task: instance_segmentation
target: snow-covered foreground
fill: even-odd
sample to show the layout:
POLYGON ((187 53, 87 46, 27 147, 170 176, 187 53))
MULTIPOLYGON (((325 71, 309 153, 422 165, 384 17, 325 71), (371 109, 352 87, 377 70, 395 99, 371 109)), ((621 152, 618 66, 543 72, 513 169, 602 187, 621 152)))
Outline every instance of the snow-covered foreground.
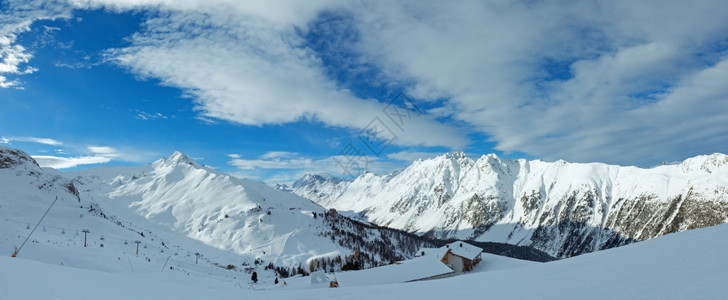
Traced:
POLYGON ((287 278, 288 285, 259 284, 255 290, 250 290, 247 281, 230 279, 190 277, 177 272, 146 271, 134 273, 127 271, 108 272, 74 268, 6 256, 0 257, 0 289, 3 299, 207 299, 219 297, 265 299, 441 299, 525 298, 610 299, 638 298, 659 299, 710 299, 723 298, 728 292, 726 283, 728 260, 728 224, 678 233, 627 246, 544 264, 531 263, 485 255, 483 264, 473 273, 437 280, 403 283, 341 287, 332 290, 321 285, 308 285, 309 278, 287 278))

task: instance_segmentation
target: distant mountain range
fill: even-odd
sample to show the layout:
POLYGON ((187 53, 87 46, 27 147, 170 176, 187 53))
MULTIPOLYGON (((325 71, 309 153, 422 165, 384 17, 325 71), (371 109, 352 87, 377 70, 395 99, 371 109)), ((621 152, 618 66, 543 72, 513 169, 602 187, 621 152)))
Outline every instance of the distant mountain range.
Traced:
POLYGON ((439 239, 464 239, 485 242, 493 242, 534 247, 556 257, 563 257, 618 246, 675 232, 725 223, 728 219, 728 156, 718 153, 690 158, 680 163, 649 168, 628 167, 594 163, 570 163, 563 161, 552 162, 502 159, 492 154, 483 156, 476 160, 470 159, 462 152, 454 152, 430 159, 416 161, 403 170, 384 175, 365 173, 352 180, 312 175, 306 175, 291 186, 278 186, 311 200, 327 208, 333 208, 350 217, 439 239))

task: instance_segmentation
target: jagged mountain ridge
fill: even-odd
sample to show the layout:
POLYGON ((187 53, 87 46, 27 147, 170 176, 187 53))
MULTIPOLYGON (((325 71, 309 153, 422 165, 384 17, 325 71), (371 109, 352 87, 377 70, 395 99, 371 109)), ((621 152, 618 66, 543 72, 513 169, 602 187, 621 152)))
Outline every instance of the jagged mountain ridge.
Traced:
POLYGON ((648 169, 592 163, 585 164, 560 161, 552 162, 502 159, 491 153, 473 161, 462 152, 454 152, 430 159, 416 161, 404 170, 382 176, 366 173, 350 181, 307 175, 290 187, 294 192, 326 207, 334 208, 373 223, 443 239, 453 238, 531 246, 555 256, 560 257, 617 246, 674 232, 724 223, 728 220, 728 156, 718 153, 690 158, 679 164, 660 166, 648 169))

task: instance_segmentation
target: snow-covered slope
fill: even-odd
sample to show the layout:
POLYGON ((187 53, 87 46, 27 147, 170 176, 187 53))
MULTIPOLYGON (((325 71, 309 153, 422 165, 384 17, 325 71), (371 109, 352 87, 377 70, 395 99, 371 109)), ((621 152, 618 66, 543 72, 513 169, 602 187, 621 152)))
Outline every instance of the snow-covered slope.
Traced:
POLYGON ((543 264, 514 264, 514 260, 502 260, 485 255, 476 272, 444 279, 406 283, 393 283, 377 285, 356 285, 331 288, 327 285, 311 284, 308 277, 288 279, 288 285, 260 284, 250 288, 247 279, 234 279, 212 280, 205 278, 199 280, 173 273, 153 273, 109 272, 82 270, 56 264, 46 264, 20 258, 0 257, 0 287, 3 297, 10 299, 197 299, 205 298, 222 299, 234 298, 275 299, 479 299, 487 298, 506 299, 722 299, 728 292, 726 282, 728 259, 728 224, 672 234, 649 241, 543 264), (487 262, 497 260, 497 265, 490 269, 487 262))
POLYGON ((237 178, 198 164, 184 154, 177 152, 167 158, 159 160, 145 167, 135 169, 131 172, 87 170, 77 174, 76 180, 81 188, 102 197, 108 197, 104 204, 115 210, 132 209, 135 214, 150 222, 211 246, 276 265, 290 266, 307 263, 311 258, 344 256, 352 254, 355 249, 369 254, 373 264, 410 256, 416 251, 400 247, 386 253, 370 253, 376 243, 414 243, 409 248, 417 247, 421 242, 406 235, 395 233, 397 237, 392 241, 382 235, 383 230, 370 228, 342 217, 326 213, 324 208, 303 197, 273 189, 262 183, 237 178), (359 241, 351 240, 346 236, 361 231, 359 241))
MULTIPOLYGON (((4 256, 19 250, 18 258, 28 259, 80 268, 108 271, 128 270, 130 265, 120 259, 135 250, 134 240, 138 239, 143 241, 141 249, 142 256, 135 259, 149 258, 145 266, 138 266, 138 270, 153 266, 158 272, 162 265, 159 261, 168 258, 160 252, 167 249, 159 245, 162 240, 156 235, 140 236, 141 229, 120 218, 111 220, 99 217, 95 206, 89 203, 90 196, 78 190, 74 182, 51 169, 41 169, 32 158, 20 150, 0 146, 0 192, 0 223, 3 229, 0 233, 0 252, 4 256), (37 223, 46 212, 43 222, 37 223), (89 229, 89 233, 85 235, 83 229, 89 229), (86 240, 88 247, 83 247, 86 240)), ((186 242, 185 247, 193 247, 207 254, 221 255, 212 249, 186 242)), ((187 251, 176 254, 178 258, 184 256, 187 251)))
POLYGON ((666 165, 648 169, 592 163, 586 164, 502 159, 492 154, 473 160, 460 151, 430 159, 417 161, 404 170, 382 176, 366 173, 349 182, 307 174, 292 186, 294 193, 309 198, 325 207, 334 208, 377 224, 441 238, 453 238, 500 242, 532 246, 558 257, 617 246, 678 231, 721 224, 728 220, 728 156, 721 154, 698 156, 675 165, 666 165))
POLYGON ((109 266, 104 260, 120 260, 137 246, 135 241, 139 239, 142 256, 150 268, 161 268, 171 256, 169 266, 194 270, 199 268, 189 264, 199 258, 208 265, 231 266, 237 270, 274 272, 268 266, 275 267, 280 275, 310 270, 308 265, 312 260, 314 268, 340 269, 347 257, 357 255, 365 268, 412 256, 425 243, 415 235, 375 227, 339 216, 302 197, 270 188, 264 184, 239 179, 198 164, 180 152, 146 166, 134 167, 109 167, 79 171, 74 173, 61 173, 51 169, 41 169, 32 158, 20 150, 0 147, 0 219, 5 230, 0 233, 0 247, 9 254, 19 247, 57 195, 58 200, 21 251, 19 257, 98 270, 128 269, 133 263, 109 266), (83 244, 83 229, 89 229, 88 239, 95 251, 80 255, 78 247, 83 244), (342 260, 331 264, 340 255, 342 260), (327 266, 321 265, 329 257, 327 266))
POLYGON ((222 249, 231 250, 239 254, 274 262, 289 264, 300 255, 316 255, 320 251, 344 251, 335 245, 331 245, 330 239, 317 236, 316 233, 325 230, 319 222, 313 223, 312 212, 323 213, 323 208, 301 197, 273 190, 261 183, 256 183, 229 176, 199 165, 181 153, 176 153, 168 158, 157 161, 131 177, 116 177, 96 182, 79 178, 81 188, 88 187, 92 190, 102 191, 101 195, 108 195, 109 200, 103 202, 129 208, 152 223, 167 227, 184 235, 222 249), (312 243, 300 244, 301 239, 312 243))

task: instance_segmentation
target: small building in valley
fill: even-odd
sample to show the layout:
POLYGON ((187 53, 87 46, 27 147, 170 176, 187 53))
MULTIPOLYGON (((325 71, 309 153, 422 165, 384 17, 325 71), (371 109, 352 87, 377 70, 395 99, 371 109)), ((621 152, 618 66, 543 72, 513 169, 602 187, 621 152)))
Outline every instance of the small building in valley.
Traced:
MULTIPOLYGON (((370 269, 337 273, 335 277, 331 279, 330 286, 335 279, 337 286, 371 285, 376 284, 399 283, 445 278, 457 273, 471 271, 478 263, 482 261, 481 256, 482 249, 461 241, 457 241, 439 248, 422 248, 413 259, 397 262, 393 264, 370 269)), ((321 279, 315 282, 323 282, 321 279)))
POLYGON ((417 256, 434 256, 438 257, 440 261, 446 265, 456 273, 463 272, 472 271, 475 266, 482 261, 481 257, 482 249, 478 247, 462 241, 457 241, 438 248, 423 248, 418 252, 417 256))

